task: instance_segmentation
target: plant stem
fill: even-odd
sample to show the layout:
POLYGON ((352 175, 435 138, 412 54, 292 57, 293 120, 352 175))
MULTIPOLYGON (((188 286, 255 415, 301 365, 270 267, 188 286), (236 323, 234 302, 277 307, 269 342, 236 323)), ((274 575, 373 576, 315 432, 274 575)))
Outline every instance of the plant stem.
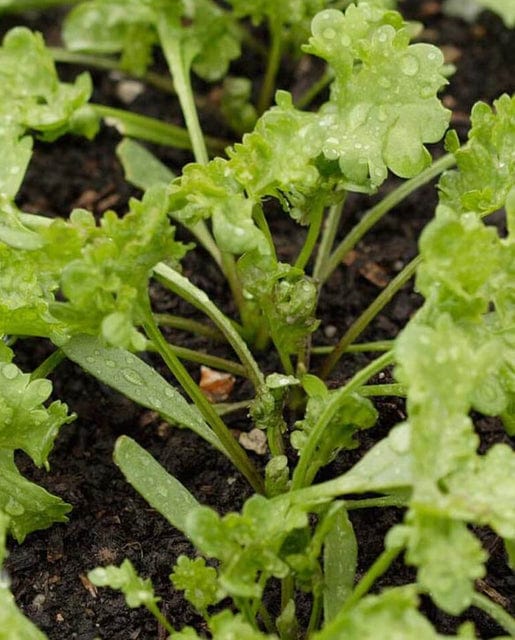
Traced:
POLYGON ((209 159, 203 134, 201 129, 192 89, 189 71, 189 65, 185 59, 185 55, 174 19, 169 16, 164 10, 160 15, 157 22, 157 28, 164 55, 171 73, 176 91, 191 140, 195 159, 200 164, 207 164, 209 159))
POLYGON ((405 495, 392 494, 394 495, 381 496, 373 498, 369 498, 352 500, 344 500, 343 502, 347 510, 354 510, 366 508, 402 507, 406 507, 408 502, 408 497, 405 495))
POLYGON ((256 204, 253 209, 253 216, 257 225, 264 235, 270 248, 270 254, 277 260, 275 245, 271 231, 265 216, 261 204, 256 204))
POLYGON ((363 332, 373 319, 390 301, 393 297, 411 278, 415 273, 417 268, 421 261, 421 257, 417 256, 403 268, 403 269, 388 285, 354 322, 344 334, 334 349, 325 361, 320 372, 320 376, 323 380, 327 377, 351 343, 363 332))
POLYGON ((257 109, 258 113, 261 114, 268 109, 272 101, 278 71, 281 59, 282 47, 282 34, 283 24, 278 20, 269 19, 268 24, 271 37, 271 41, 268 58, 267 66, 258 102, 257 109))
MULTIPOLYGON (((124 109, 120 109, 94 103, 90 103, 99 116, 106 120, 106 123, 113 126, 123 135, 170 147, 189 150, 193 148, 189 134, 184 128, 150 117, 141 115, 124 109)), ((228 141, 210 137, 206 137, 206 142, 210 150, 214 153, 223 153, 224 149, 230 144, 228 141)))
POLYGON ((166 364, 184 391, 194 403, 219 439, 231 460, 236 467, 247 479, 257 493, 264 493, 264 482, 245 452, 237 442, 225 424, 181 363, 160 331, 149 308, 145 312, 143 327, 149 338, 153 343, 166 364))
POLYGON ((447 154, 437 160, 429 167, 423 171, 417 176, 403 183, 365 213, 362 218, 336 248, 322 266, 318 277, 323 284, 338 266, 351 249, 353 249, 366 232, 379 221, 382 217, 411 193, 437 176, 441 173, 455 164, 455 158, 453 154, 447 154))
POLYGON ((312 214, 306 238, 303 247, 294 264, 294 267, 300 269, 304 270, 311 256, 321 230, 323 215, 323 206, 316 206, 312 214))
POLYGON ((472 598, 472 604, 486 613, 510 634, 510 637, 515 637, 515 618, 510 615, 506 610, 486 596, 477 592, 474 592, 472 598))
POLYGON ((151 71, 147 71, 143 76, 138 76, 133 74, 122 68, 118 60, 110 57, 82 53, 71 51, 58 47, 48 47, 55 62, 60 63, 66 63, 85 66, 105 70, 117 71, 126 76, 137 79, 168 93, 175 93, 171 79, 151 71))
POLYGON ((406 397, 407 393, 407 386, 400 384, 378 384, 376 385, 364 385, 359 390, 360 395, 367 397, 382 396, 387 396, 406 397))
POLYGON ((341 610, 343 612, 351 610, 362 597, 366 595, 374 583, 380 576, 384 574, 403 549, 400 547, 392 547, 394 548, 384 550, 368 570, 356 586, 345 602, 341 610))
MULTIPOLYGON (((391 350, 394 344, 394 341, 388 340, 379 341, 360 343, 349 345, 345 350, 346 353, 371 352, 376 351, 386 351, 391 350)), ((316 346, 311 348, 311 353, 314 355, 325 355, 329 354, 334 350, 334 346, 316 346)))
POLYGON ((347 194, 345 192, 341 201, 331 206, 325 222, 320 245, 317 254, 313 274, 314 279, 321 282, 320 275, 327 261, 334 243, 336 235, 340 222, 347 194))
POLYGON ((317 590, 320 591, 313 594, 313 602, 308 625, 305 636, 306 640, 312 637, 312 635, 316 630, 319 626, 322 613, 322 609, 323 599, 322 590, 317 590))
POLYGON ((33 380, 47 377, 66 357, 61 349, 57 349, 40 364, 31 374, 31 380, 33 380))
POLYGON ((220 330, 231 345, 245 368, 248 376, 257 391, 264 385, 264 377, 249 349, 231 322, 208 297, 205 293, 194 285, 186 278, 163 263, 160 263, 154 267, 154 272, 162 283, 181 297, 207 315, 220 330))
POLYGON ((233 300, 239 312, 240 319, 244 318, 244 306, 246 303, 243 294, 242 286, 236 269, 236 264, 233 255, 224 251, 221 255, 223 272, 226 278, 230 288, 233 300))
POLYGON ((334 73, 331 68, 327 67, 326 68, 320 78, 316 81, 296 100, 295 105, 297 109, 304 109, 309 106, 316 96, 320 93, 331 83, 334 78, 334 73))
POLYGON ((291 491, 310 485, 318 469, 314 467, 313 462, 317 448, 327 426, 343 401, 353 392, 358 390, 367 380, 393 362, 394 358, 393 352, 389 351, 373 361, 353 376, 348 383, 333 394, 311 430, 306 442, 302 448, 297 466, 294 471, 291 484, 291 491))
MULTIPOLYGON (((219 370, 227 372, 240 377, 247 377, 246 369, 242 365, 220 357, 200 352, 192 349, 177 346, 169 344, 169 347, 177 357, 188 361, 197 363, 219 370)), ((149 344, 148 350, 160 351, 154 344, 149 344)))
POLYGON ((216 341, 220 341, 224 339, 218 329, 192 319, 165 313, 155 313, 154 317, 159 326, 167 326, 175 329, 187 331, 216 341))
POLYGON ((155 602, 150 602, 145 604, 146 607, 152 614, 157 620, 162 627, 170 634, 175 634, 177 630, 173 628, 166 618, 162 613, 159 608, 155 602))

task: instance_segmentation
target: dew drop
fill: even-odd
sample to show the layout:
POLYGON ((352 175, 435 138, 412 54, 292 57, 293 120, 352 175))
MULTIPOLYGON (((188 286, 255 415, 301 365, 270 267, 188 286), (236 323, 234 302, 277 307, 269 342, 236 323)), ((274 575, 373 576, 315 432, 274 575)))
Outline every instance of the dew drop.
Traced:
POLYGON ((432 89, 431 85, 425 85, 421 88, 420 93, 420 97, 424 99, 426 99, 432 97, 433 93, 433 89, 432 89))
POLYGON ((19 516, 24 515, 25 509, 21 503, 14 499, 15 498, 10 497, 4 508, 7 514, 13 516, 19 516))
POLYGON ((345 47, 349 47, 351 44, 351 39, 347 34, 343 34, 340 39, 341 44, 345 47))
POLYGON ((402 58, 401 63, 401 72, 408 76, 412 76, 416 75, 419 70, 420 66, 418 61, 416 57, 409 55, 407 55, 402 58))
POLYGON ((169 388, 165 388, 164 393, 168 398, 173 398, 174 396, 174 392, 169 388))
POLYGON ((333 40, 336 36, 336 31, 332 28, 326 28, 323 32, 322 34, 325 39, 333 40))
POLYGON ((143 385, 144 381, 141 375, 136 371, 132 369, 125 368, 121 370, 122 376, 130 383, 139 386, 143 385))
POLYGON ((111 368, 115 368, 116 366, 116 365, 115 361, 111 360, 112 359, 107 359, 105 362, 106 366, 110 367, 111 368))
POLYGON ((2 372, 5 378, 12 380, 18 375, 18 370, 17 368, 14 364, 11 363, 7 364, 3 367, 2 372))

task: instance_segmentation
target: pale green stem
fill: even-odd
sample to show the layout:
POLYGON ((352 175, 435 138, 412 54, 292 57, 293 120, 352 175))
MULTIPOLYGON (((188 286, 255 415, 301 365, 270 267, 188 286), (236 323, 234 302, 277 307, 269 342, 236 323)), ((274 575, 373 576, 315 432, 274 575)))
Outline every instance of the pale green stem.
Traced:
POLYGON ((40 364, 31 374, 31 380, 46 378, 66 357, 64 353, 59 349, 57 349, 40 364))
POLYGON ((318 276, 322 283, 326 281, 331 274, 370 228, 376 224, 382 217, 414 191, 434 178, 455 164, 455 158, 453 154, 447 154, 437 160, 429 167, 423 171, 417 176, 403 183, 384 198, 376 205, 367 211, 356 225, 335 249, 322 267, 318 276))
MULTIPOLYGON (((402 547, 392 547, 394 548, 384 550, 365 574, 356 586, 345 602, 341 610, 341 613, 351 610, 368 592, 376 580, 386 572, 393 562, 402 551, 402 547)), ((338 618, 335 618, 336 625, 338 618)))
POLYGON ((304 244, 294 264, 294 267, 304 270, 311 256, 320 233, 323 217, 323 210, 322 206, 317 206, 313 212, 304 244))
POLYGON ((184 58, 184 52, 176 31, 171 25, 167 15, 163 13, 159 17, 157 25, 161 45, 171 73, 176 91, 191 140, 194 154, 197 164, 207 164, 209 160, 206 146, 196 108, 189 70, 184 58))
POLYGON ((412 278, 415 273, 417 268, 421 261, 421 257, 419 255, 410 262, 403 269, 388 285, 379 295, 348 329, 324 363, 320 372, 320 376, 323 380, 327 377, 351 343, 353 343, 382 309, 388 304, 396 293, 412 278))
POLYGON ((282 49, 282 34, 283 24, 278 20, 269 19, 269 28, 271 40, 266 71, 258 101, 257 110, 260 115, 267 110, 271 104, 275 88, 276 79, 280 64, 282 49))
POLYGON ((173 83, 170 78, 162 76, 152 71, 148 71, 140 77, 129 72, 120 65, 119 60, 105 56, 81 53, 67 50, 59 47, 50 47, 48 48, 55 62, 79 65, 105 70, 118 71, 126 76, 138 79, 160 90, 170 93, 175 93, 173 83))
POLYGON ((197 407, 222 444, 228 456, 237 469, 246 477, 250 484, 257 493, 264 493, 264 485, 261 477, 243 449, 237 442, 214 408, 183 366, 160 331, 149 308, 145 313, 143 328, 173 375, 184 391, 197 407))
POLYGON ((515 638, 515 618, 510 615, 507 611, 487 597, 477 592, 474 592, 472 598, 472 604, 486 613, 510 634, 510 637, 515 638))
POLYGON ((366 385, 360 388, 359 391, 360 395, 367 397, 384 396, 406 397, 407 393, 407 386, 400 384, 378 384, 376 385, 366 385))
POLYGON ((261 204, 259 204, 254 206, 253 212, 253 216, 257 225, 264 235, 267 241, 270 251, 271 255, 277 260, 275 247, 274 240, 267 221, 262 208, 261 204))
POLYGON ((217 341, 223 340, 223 337, 218 329, 188 318, 165 313, 155 313, 154 317, 159 326, 165 326, 180 330, 186 331, 195 334, 217 341))
MULTIPOLYGON (((89 104, 101 118, 106 119, 106 123, 113 126, 123 135, 136 138, 157 144, 188 150, 192 150, 192 144, 189 133, 184 128, 150 117, 142 115, 127 110, 93 103, 89 104)), ((210 150, 216 154, 223 153, 226 147, 230 144, 229 141, 210 137, 206 137, 206 142, 210 150)))
MULTIPOLYGON (((385 340, 383 341, 379 341, 360 343, 349 345, 345 350, 346 353, 375 352, 373 351, 387 351, 392 349, 394 345, 394 341, 390 340, 385 340)), ((311 352, 314 355, 328 355, 334 350, 334 346, 327 345, 329 346, 318 346, 312 347, 311 352)))
MULTIPOLYGON (((218 370, 227 372, 240 377, 247 377, 246 369, 242 365, 223 358, 187 348, 177 346, 170 344, 169 346, 171 350, 178 358, 203 365, 218 370)), ((148 350, 159 351, 157 347, 151 343, 147 347, 148 350)))
POLYGON ((170 634, 174 634, 177 632, 162 613, 155 602, 144 603, 146 607, 158 621, 161 626, 170 634))
POLYGON ((203 291, 194 285, 186 278, 163 263, 160 263, 154 267, 154 272, 159 278, 162 283, 192 305, 207 315, 223 334, 238 356, 256 390, 260 389, 264 384, 264 377, 250 351, 238 332, 230 321, 208 297, 203 291))
POLYGON ((313 274, 314 279, 321 282, 320 274, 323 270, 328 259, 333 246, 340 222, 347 194, 345 192, 341 201, 331 206, 325 222, 320 245, 317 254, 313 274))
POLYGON ((296 100, 295 105, 297 109, 304 109, 309 106, 316 97, 320 93, 334 80, 334 73, 330 67, 326 67, 325 71, 320 78, 316 81, 296 100))
POLYGON ((291 491, 310 485, 318 469, 314 468, 312 464, 316 450, 327 426, 343 401, 352 393, 359 390, 367 380, 393 362, 395 355, 391 351, 382 355, 357 373, 352 378, 346 385, 333 394, 311 430, 306 442, 302 448, 297 466, 294 471, 291 484, 291 491))

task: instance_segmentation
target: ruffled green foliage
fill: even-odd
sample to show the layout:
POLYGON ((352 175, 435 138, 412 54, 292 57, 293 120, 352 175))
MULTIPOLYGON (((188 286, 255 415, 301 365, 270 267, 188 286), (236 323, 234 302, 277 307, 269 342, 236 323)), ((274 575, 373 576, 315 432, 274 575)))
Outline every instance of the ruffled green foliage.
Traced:
MULTIPOLYGON (((348 396, 340 406, 327 425, 325 435, 321 440, 310 464, 317 470, 332 461, 341 450, 355 449, 359 443, 354 437, 357 431, 372 427, 376 423, 378 415, 377 411, 370 400, 355 393, 348 396)), ((306 389, 308 394, 308 400, 304 419, 295 423, 295 429, 291 434, 291 444, 300 454, 309 435, 332 396, 336 392, 330 392, 320 380, 317 385, 306 389)))
POLYGON ((68 414, 66 405, 58 401, 53 401, 48 407, 44 404, 51 394, 52 386, 48 380, 32 380, 29 374, 24 373, 11 361, 12 353, 2 353, 0 364, 0 510, 10 516, 9 528, 11 532, 18 541, 22 541, 28 533, 38 529, 45 528, 56 522, 66 521, 66 514, 71 508, 59 498, 51 495, 41 488, 25 479, 18 470, 14 462, 14 451, 20 449, 30 456, 37 466, 45 465, 48 469, 48 456, 52 448, 60 427, 72 421, 75 416, 68 414))
POLYGON ((206 617, 208 607, 215 604, 221 600, 225 595, 224 591, 219 586, 216 568, 207 566, 205 560, 202 558, 191 559, 184 555, 179 557, 170 578, 175 588, 184 591, 185 598, 201 613, 206 617))
POLYGON ((487 556, 480 543, 467 528, 468 524, 489 525, 504 539, 509 553, 513 546, 515 527, 515 497, 512 484, 515 453, 504 445, 496 445, 484 455, 477 454, 479 440, 469 413, 473 408, 489 415, 501 415, 508 429, 513 429, 513 409, 515 394, 515 294, 513 273, 515 196, 513 171, 506 170, 506 164, 512 161, 514 150, 512 103, 507 96, 498 101, 496 115, 483 105, 477 107, 469 142, 463 151, 457 152, 458 170, 447 175, 441 182, 444 202, 457 206, 441 205, 434 220, 427 226, 420 240, 422 263, 417 275, 417 286, 426 299, 423 307, 397 340, 398 379, 407 386, 411 452, 416 472, 413 476, 413 493, 405 525, 391 533, 390 542, 402 540, 407 546, 406 560, 418 567, 418 580, 442 609, 457 616, 473 602, 474 580, 484 575, 487 556), (496 228, 484 226, 480 216, 503 206, 507 209, 508 235, 501 239, 496 228), (476 188, 478 184, 486 185, 480 193, 476 188))
POLYGON ((305 529, 308 524, 307 515, 302 508, 268 500, 261 496, 256 495, 246 501, 241 514, 231 513, 221 517, 214 511, 206 507, 202 507, 192 512, 187 523, 187 534, 201 552, 220 561, 219 580, 221 586, 231 597, 254 598, 261 598, 266 580, 271 577, 283 578, 290 574, 290 567, 287 562, 287 551, 283 552, 283 546, 289 535, 305 529))
MULTIPOLYGON (((211 633, 212 640, 232 640, 237 638, 239 640, 277 640, 277 636, 262 633, 245 621, 242 615, 232 613, 226 609, 210 618, 208 627, 211 633)), ((179 632, 171 634, 170 640, 201 640, 201 638, 194 629, 189 626, 179 632)))
POLYGON ((161 260, 176 261, 184 255, 186 248, 174 240, 174 228, 169 225, 166 188, 160 185, 148 190, 142 200, 131 200, 129 213, 120 219, 114 212, 106 211, 98 227, 89 212, 81 210, 72 211, 69 221, 57 220, 39 230, 40 247, 21 250, 0 242, 1 288, 1 307, 4 312, 0 321, 0 331, 7 334, 51 336, 56 342, 62 342, 66 336, 82 333, 101 335, 112 345, 141 350, 146 342, 135 328, 141 320, 142 305, 146 304, 148 280, 153 266, 161 260), (55 294, 59 291, 65 301, 58 301, 55 294))
MULTIPOLYGON (((335 620, 324 628, 321 632, 314 634, 313 640, 339 640, 343 637, 347 640, 375 640, 379 637, 387 636, 399 640, 412 640, 416 638, 420 640, 436 640, 450 637, 439 635, 429 622, 418 610, 418 600, 415 587, 410 586, 387 590, 378 596, 367 596, 349 611, 342 612, 335 620)), ((471 627, 463 627, 457 637, 472 640, 475 636, 471 627)))
POLYGON ((363 2, 356 6, 351 4, 344 14, 335 10, 328 10, 317 14, 312 25, 313 36, 305 50, 326 60, 335 71, 335 79, 331 88, 331 101, 322 107, 316 124, 311 134, 321 153, 329 160, 337 160, 347 188, 362 190, 374 190, 386 179, 387 169, 404 178, 412 177, 430 164, 431 158, 423 143, 436 142, 445 134, 450 113, 441 104, 436 95, 446 81, 442 74, 443 56, 437 48, 427 44, 409 45, 409 34, 400 14, 363 2))
POLYGON ((6 549, 6 537, 9 526, 9 517, 0 510, 0 640, 46 640, 46 636, 33 625, 22 613, 15 604, 14 598, 9 588, 9 581, 7 576, 3 573, 2 566, 5 558, 7 554, 6 549))
POLYGON ((27 130, 37 132, 38 136, 46 140, 52 140, 67 132, 77 133, 92 138, 98 129, 98 119, 87 105, 92 89, 91 80, 88 74, 84 73, 78 76, 73 84, 60 82, 50 52, 46 49, 41 35, 21 26, 8 32, 4 39, 0 52, 0 79, 2 86, 2 98, 0 102, 0 135, 20 136, 27 130))
POLYGON ((119 567, 111 565, 106 567, 94 569, 87 574, 89 579, 95 586, 108 586, 114 589, 119 590, 124 594, 127 605, 131 608, 136 608, 143 605, 147 606, 157 603, 160 599, 156 597, 150 579, 142 579, 137 573, 131 562, 126 558, 119 567))
POLYGON ((450 206, 458 212, 475 211, 482 214, 490 213, 502 207, 509 192, 515 184, 515 155, 513 151, 515 147, 515 96, 504 95, 495 101, 493 109, 485 103, 480 102, 473 106, 471 117, 472 126, 467 144, 460 148, 456 137, 449 137, 449 147, 455 154, 458 168, 443 175, 438 184, 441 202, 450 206))
POLYGON ((318 322, 315 317, 317 294, 316 286, 302 271, 284 263, 278 263, 270 256, 262 256, 255 252, 249 252, 239 260, 238 267, 246 298, 255 305, 255 313, 263 312, 270 335, 279 351, 288 354, 296 352, 303 338, 317 328, 318 322))
POLYGON ((64 24, 63 37, 68 48, 75 51, 85 51, 107 53, 120 53, 122 67, 136 74, 143 74, 152 61, 152 47, 159 42, 157 27, 160 20, 164 17, 174 30, 176 36, 187 54, 186 58, 197 74, 207 80, 217 80, 227 72, 229 62, 240 54, 240 36, 232 15, 222 11, 212 0, 198 0, 194 2, 150 0, 143 2, 139 0, 92 0, 81 3, 68 14, 64 24))

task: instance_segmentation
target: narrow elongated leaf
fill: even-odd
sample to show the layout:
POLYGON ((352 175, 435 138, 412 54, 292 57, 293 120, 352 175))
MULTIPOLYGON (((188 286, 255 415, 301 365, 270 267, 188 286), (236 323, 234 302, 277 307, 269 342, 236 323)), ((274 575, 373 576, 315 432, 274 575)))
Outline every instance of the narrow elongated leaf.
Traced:
POLYGON ((124 349, 104 346, 100 339, 92 336, 80 335, 74 337, 64 344, 62 348, 66 356, 78 364, 85 370, 101 381, 143 406, 155 411, 172 424, 190 429, 219 450, 224 452, 224 448, 217 437, 205 422, 196 408, 188 404, 178 391, 152 368, 135 355, 124 349))
POLYGON ((135 141, 126 137, 116 148, 116 153, 123 166, 126 180, 140 189, 145 190, 157 183, 168 183, 176 177, 170 170, 149 151, 142 145, 135 141))
POLYGON ((170 524, 186 534, 186 520, 189 514, 201 505, 193 495, 175 478, 166 471, 153 457, 133 440, 123 435, 117 440, 114 453, 114 461, 119 467, 129 483, 144 497, 147 502, 167 519, 170 524))
POLYGON ((325 539, 324 550, 324 617, 326 622, 332 619, 336 616, 352 590, 356 571, 358 547, 352 524, 345 509, 341 507, 335 515, 332 526, 325 539))

